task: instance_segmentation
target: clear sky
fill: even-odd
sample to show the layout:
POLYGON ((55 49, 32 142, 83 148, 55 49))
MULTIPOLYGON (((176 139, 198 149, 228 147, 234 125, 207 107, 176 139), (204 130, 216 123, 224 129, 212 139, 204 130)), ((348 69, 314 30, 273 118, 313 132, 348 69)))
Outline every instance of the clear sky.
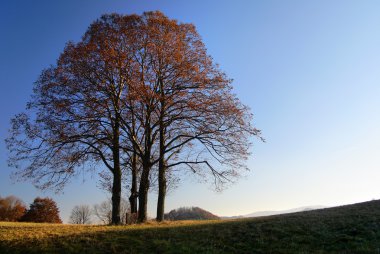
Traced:
MULTIPOLYGON (((73 206, 80 204, 94 204, 106 199, 106 194, 98 189, 96 176, 82 176, 68 185, 63 193, 41 192, 27 182, 13 182, 10 178, 11 169, 6 166, 7 152, 3 141, 6 137, 10 118, 23 110, 31 94, 32 86, 43 68, 55 63, 66 42, 70 40, 78 41, 91 22, 105 13, 140 14, 144 11, 159 10, 171 18, 195 24, 205 43, 209 53, 234 82, 234 89, 239 98, 253 110, 256 127, 262 130, 267 143, 254 140, 253 154, 249 161, 250 171, 237 183, 221 193, 214 192, 211 185, 200 183, 199 179, 187 176, 180 186, 171 192, 167 199, 166 211, 182 206, 198 206, 219 215, 239 215, 264 210, 278 210, 310 205, 334 206, 380 198, 380 1, 323 0, 309 1, 261 1, 149 0, 134 0, 30 1, 6 0, 1 3, 0 18, 0 196, 14 194, 29 203, 37 196, 50 196, 56 200, 61 211, 62 218, 66 221, 73 206)), ((156 193, 150 195, 149 216, 155 216, 156 193)))

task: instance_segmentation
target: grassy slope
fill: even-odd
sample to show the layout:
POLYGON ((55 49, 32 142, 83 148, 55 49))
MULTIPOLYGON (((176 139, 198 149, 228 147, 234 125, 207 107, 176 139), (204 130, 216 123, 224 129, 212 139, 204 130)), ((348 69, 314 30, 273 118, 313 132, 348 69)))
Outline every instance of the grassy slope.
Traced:
POLYGON ((157 224, 149 224, 133 226, 80 226, 45 224, 11 223, 0 223, 0 253, 380 253, 380 201, 372 201, 353 205, 284 215, 229 221, 191 222, 181 222, 157 224))

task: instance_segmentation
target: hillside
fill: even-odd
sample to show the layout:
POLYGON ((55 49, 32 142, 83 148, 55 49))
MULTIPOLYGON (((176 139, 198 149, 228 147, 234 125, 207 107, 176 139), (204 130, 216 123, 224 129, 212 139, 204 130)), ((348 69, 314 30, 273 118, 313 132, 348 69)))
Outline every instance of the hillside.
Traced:
POLYGON ((248 218, 259 217, 268 216, 285 214, 292 213, 308 211, 327 208, 329 207, 321 206, 303 206, 305 207, 300 207, 287 210, 267 211, 259 211, 243 215, 229 216, 224 216, 220 218, 225 220, 228 219, 237 219, 248 218))
POLYGON ((157 224, 155 223, 133 226, 83 226, 19 223, 0 223, 0 253, 378 253, 380 249, 380 201, 373 201, 340 207, 274 216, 226 221, 199 221, 173 222, 157 224))
POLYGON ((165 214, 165 219, 168 220, 174 221, 183 220, 216 220, 220 219, 219 217, 205 210, 198 207, 183 207, 176 209, 169 212, 169 213, 165 214))
POLYGON ((262 211, 250 213, 251 214, 242 215, 242 217, 248 218, 253 217, 257 217, 268 216, 284 214, 300 212, 327 208, 328 207, 320 206, 307 206, 303 207, 300 207, 287 210, 275 211, 262 211))

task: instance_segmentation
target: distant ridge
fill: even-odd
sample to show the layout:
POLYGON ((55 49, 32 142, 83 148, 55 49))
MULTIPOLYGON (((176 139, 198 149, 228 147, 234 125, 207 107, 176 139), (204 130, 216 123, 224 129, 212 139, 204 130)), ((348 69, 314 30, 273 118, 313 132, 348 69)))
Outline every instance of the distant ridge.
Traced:
POLYGON ((245 218, 260 217, 267 216, 284 214, 300 212, 307 211, 322 209, 328 208, 329 207, 318 205, 314 205, 316 206, 307 206, 290 209, 286 210, 276 211, 261 211, 255 212, 248 214, 244 215, 232 216, 226 216, 220 218, 224 219, 232 219, 245 218))

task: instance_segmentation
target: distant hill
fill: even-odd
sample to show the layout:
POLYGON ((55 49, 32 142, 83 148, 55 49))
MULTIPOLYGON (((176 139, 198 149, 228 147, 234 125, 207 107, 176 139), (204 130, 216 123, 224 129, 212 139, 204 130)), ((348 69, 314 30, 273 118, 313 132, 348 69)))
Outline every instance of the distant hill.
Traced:
POLYGON ((306 207, 301 207, 287 210, 275 211, 261 211, 252 213, 245 215, 241 216, 245 218, 256 217, 267 216, 292 213, 298 212, 309 211, 314 210, 328 208, 324 206, 304 206, 306 207))
POLYGON ((169 212, 169 213, 165 214, 165 219, 174 221, 179 220, 217 220, 221 218, 205 210, 198 207, 182 207, 177 209, 176 209, 169 212))
POLYGON ((291 209, 287 210, 273 211, 261 211, 250 213, 251 214, 232 216, 226 216, 220 218, 224 219, 231 219, 248 218, 259 217, 276 215, 292 213, 298 212, 309 211, 320 209, 328 208, 329 207, 317 205, 319 206, 307 206, 296 208, 291 209))

